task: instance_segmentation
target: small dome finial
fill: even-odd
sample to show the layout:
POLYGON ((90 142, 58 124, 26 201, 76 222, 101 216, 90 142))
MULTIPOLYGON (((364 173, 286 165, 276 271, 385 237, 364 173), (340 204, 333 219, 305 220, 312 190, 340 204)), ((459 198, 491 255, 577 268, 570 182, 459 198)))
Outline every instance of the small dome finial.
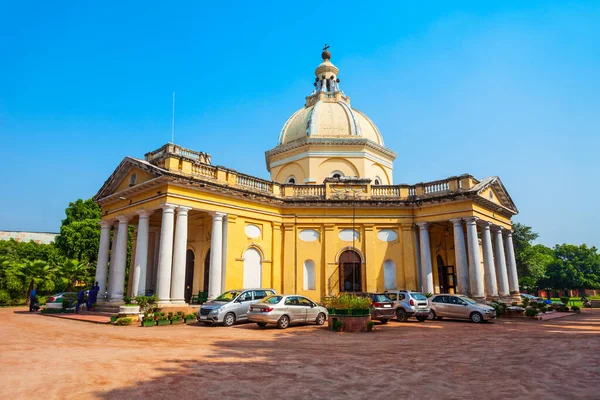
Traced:
POLYGON ((331 54, 328 49, 329 49, 330 46, 326 44, 325 43, 325 47, 323 49, 322 55, 321 55, 323 60, 330 60, 331 58, 331 54))

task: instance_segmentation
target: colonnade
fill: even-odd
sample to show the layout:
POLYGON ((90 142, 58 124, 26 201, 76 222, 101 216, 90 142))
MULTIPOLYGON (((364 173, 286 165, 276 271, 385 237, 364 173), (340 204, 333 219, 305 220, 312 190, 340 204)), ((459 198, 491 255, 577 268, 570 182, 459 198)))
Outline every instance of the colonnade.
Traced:
MULTIPOLYGON (((153 246, 155 254, 149 255, 150 234, 153 229, 150 226, 150 217, 155 210, 141 210, 137 212, 139 216, 134 260, 129 268, 132 275, 132 295, 144 295, 151 277, 156 274, 156 294, 158 298, 158 304, 185 304, 186 261, 189 207, 165 203, 162 207, 162 218, 160 230, 154 230, 153 246), (156 269, 151 268, 149 260, 156 269)), ((113 225, 115 221, 101 220, 101 233, 96 272, 96 280, 100 288, 99 299, 111 302, 122 302, 125 294, 125 274, 126 270, 128 225, 132 215, 117 216, 118 225, 113 225), (110 246, 110 230, 114 226, 112 246, 110 246)), ((223 289, 225 272, 227 223, 227 214, 216 212, 212 214, 212 226, 210 260, 209 298, 217 297, 223 289)))
MULTIPOLYGON (((506 298, 510 296, 519 294, 518 279, 514 248, 511 231, 495 225, 487 221, 480 220, 476 217, 452 219, 454 237, 455 269, 457 280, 457 292, 481 300, 486 298, 506 298), (478 229, 481 235, 482 251, 480 252, 478 229), (466 244, 464 230, 462 226, 466 227, 466 244), (481 256, 483 256, 483 270, 481 266, 481 256)), ((419 241, 418 253, 422 290, 429 293, 434 293, 434 287, 431 255, 428 230, 429 222, 417 223, 419 233, 418 237, 419 241)))

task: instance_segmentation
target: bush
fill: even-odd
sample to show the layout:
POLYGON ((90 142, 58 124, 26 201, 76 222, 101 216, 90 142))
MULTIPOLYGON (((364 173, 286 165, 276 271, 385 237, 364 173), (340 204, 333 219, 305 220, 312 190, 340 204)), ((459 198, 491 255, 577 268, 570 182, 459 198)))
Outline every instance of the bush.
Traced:
POLYGON ((369 298, 347 294, 343 294, 338 296, 330 298, 325 302, 326 308, 345 309, 349 310, 356 309, 369 309, 371 305, 371 301, 369 298))
POLYGON ((115 325, 124 326, 130 325, 132 322, 132 318, 126 317, 120 317, 122 318, 117 318, 115 322, 115 325))
POLYGON ((187 320, 188 319, 195 319, 195 315, 190 313, 190 314, 185 315, 185 319, 187 320))
POLYGON ((570 297, 560 297, 560 301, 565 305, 568 305, 569 303, 570 297))
POLYGON ((11 298, 9 292, 5 290, 0 290, 0 305, 6 305, 10 304, 11 300, 11 298))
POLYGON ((426 292, 428 293, 424 293, 425 297, 429 298, 433 296, 433 293, 426 292))
POLYGON ((506 304, 500 302, 494 301, 492 301, 490 305, 492 307, 495 309, 497 317, 498 316, 505 315, 507 307, 506 304))
POLYGON ((580 307, 575 305, 571 307, 572 311, 577 312, 575 313, 580 313, 580 307))
POLYGON ((525 310, 525 315, 529 317, 536 317, 538 315, 539 311, 537 309, 533 308, 529 308, 525 310))
POLYGON ((140 308, 140 312, 145 314, 146 313, 150 312, 157 300, 157 297, 154 295, 150 296, 137 296, 135 297, 135 301, 140 308))
POLYGON ((333 325, 333 329, 337 331, 338 331, 343 327, 343 323, 340 320, 336 319, 335 318, 333 325))
POLYGON ((529 305, 530 301, 530 299, 525 297, 523 298, 522 299, 522 306, 525 308, 529 305))

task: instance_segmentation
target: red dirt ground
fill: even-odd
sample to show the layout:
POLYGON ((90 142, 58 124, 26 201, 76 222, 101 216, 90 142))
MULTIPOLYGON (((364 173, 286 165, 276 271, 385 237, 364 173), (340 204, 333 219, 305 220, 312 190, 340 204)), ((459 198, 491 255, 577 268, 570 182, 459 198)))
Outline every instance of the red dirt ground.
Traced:
POLYGON ((333 333, 324 327, 308 326, 292 327, 284 331, 272 328, 262 329, 253 324, 238 325, 232 328, 186 325, 144 328, 101 325, 30 314, 23 309, 0 309, 2 346, 0 364, 0 397, 8 399, 44 398, 49 399, 79 398, 120 399, 208 399, 241 398, 245 399, 380 398, 436 399, 440 398, 485 399, 521 398, 526 399, 600 399, 600 310, 586 310, 581 314, 551 321, 505 320, 484 324, 445 320, 377 325, 374 333, 333 333))

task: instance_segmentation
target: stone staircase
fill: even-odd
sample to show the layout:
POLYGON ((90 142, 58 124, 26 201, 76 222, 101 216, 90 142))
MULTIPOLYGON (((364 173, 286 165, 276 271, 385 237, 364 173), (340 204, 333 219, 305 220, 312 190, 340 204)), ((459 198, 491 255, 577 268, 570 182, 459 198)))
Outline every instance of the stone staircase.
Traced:
POLYGON ((98 304, 97 307, 97 311, 91 312, 89 313, 93 313, 99 315, 106 315, 110 316, 118 314, 119 310, 119 305, 109 304, 98 304))

